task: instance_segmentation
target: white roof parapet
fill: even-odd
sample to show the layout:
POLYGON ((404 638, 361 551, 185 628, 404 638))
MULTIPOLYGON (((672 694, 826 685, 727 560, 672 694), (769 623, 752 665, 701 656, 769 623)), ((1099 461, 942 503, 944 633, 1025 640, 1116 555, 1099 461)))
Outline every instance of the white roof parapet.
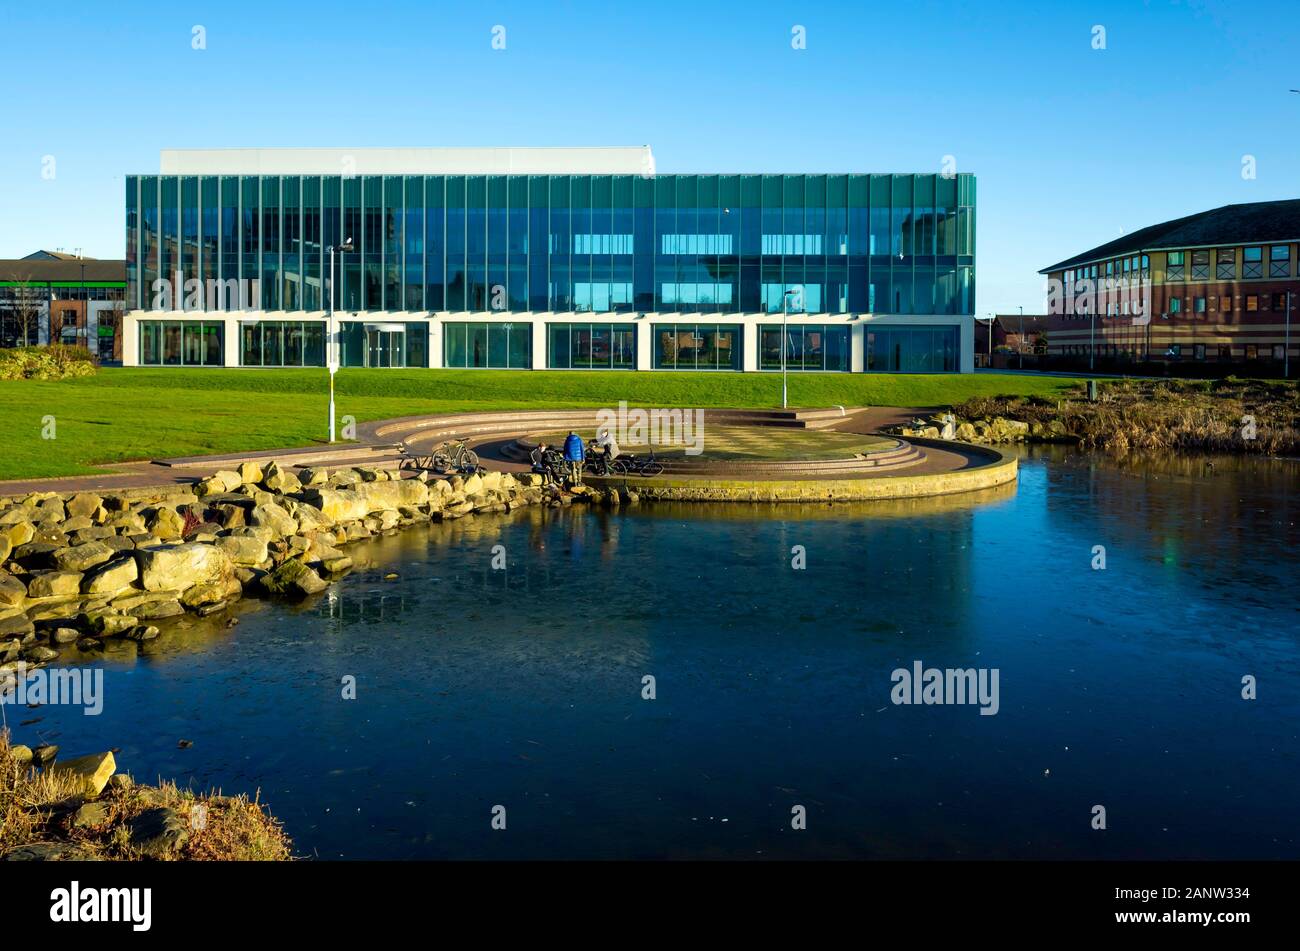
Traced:
POLYGON ((655 174, 654 159, 649 146, 625 147, 568 147, 324 148, 163 149, 160 155, 160 175, 351 175, 492 174, 655 174))

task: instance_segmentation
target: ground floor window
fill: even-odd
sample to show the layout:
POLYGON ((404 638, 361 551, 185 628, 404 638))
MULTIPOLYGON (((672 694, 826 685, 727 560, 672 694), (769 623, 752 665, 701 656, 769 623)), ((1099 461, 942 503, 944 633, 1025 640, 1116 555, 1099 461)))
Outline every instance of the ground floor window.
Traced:
POLYGON ((220 322, 186 321, 142 321, 138 323, 139 339, 139 364, 146 366, 208 366, 224 364, 224 324, 220 322))
MULTIPOLYGON (((785 361, 788 370, 815 370, 846 371, 850 370, 849 341, 850 327, 841 325, 791 324, 786 326, 785 347, 785 361)), ((760 329, 760 369, 781 369, 782 325, 762 325, 760 329)))
POLYGON ((870 329, 866 331, 866 370, 871 371, 902 372, 958 372, 959 327, 910 327, 870 329))
POLYGON ((634 369, 636 364, 635 327, 623 324, 581 323, 552 323, 547 325, 548 343, 548 368, 597 369, 634 369))
POLYGON ((240 365, 248 367, 280 367, 325 366, 326 325, 322 322, 290 321, 260 321, 241 323, 240 365))
POLYGON ((507 322, 451 322, 443 324, 443 365, 450 368, 508 368, 527 369, 532 367, 532 326, 527 323, 507 322))
POLYGON ((741 326, 732 324, 654 324, 654 339, 653 366, 657 369, 712 369, 741 370, 741 326))
POLYGON ((423 322, 400 323, 396 322, 343 322, 340 326, 340 364, 344 367, 395 368, 428 366, 428 324, 423 322))

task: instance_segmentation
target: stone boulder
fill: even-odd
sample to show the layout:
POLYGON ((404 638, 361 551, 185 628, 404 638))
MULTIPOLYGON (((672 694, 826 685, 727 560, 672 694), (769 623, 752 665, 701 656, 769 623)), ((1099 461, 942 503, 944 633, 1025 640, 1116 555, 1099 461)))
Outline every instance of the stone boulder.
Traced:
POLYGON ((272 596, 303 597, 323 591, 328 586, 316 573, 302 561, 297 559, 289 559, 261 579, 262 588, 272 596))
POLYGON ((302 487, 301 481, 295 473, 281 468, 278 463, 273 461, 266 467, 261 484, 268 491, 281 494, 299 491, 302 487))
POLYGON ((270 528, 276 536, 283 537, 295 534, 298 530, 298 521, 282 507, 276 504, 264 504, 255 506, 247 517, 250 526, 270 528))
POLYGON ((0 608, 21 608, 27 598, 27 588, 22 581, 6 572, 0 569, 0 608))
POLYGON ((49 598, 79 595, 83 576, 81 572, 54 570, 32 575, 28 585, 28 596, 32 598, 49 598))
POLYGON ((69 517, 84 516, 96 521, 101 521, 103 513, 103 500, 100 496, 88 493, 79 493, 71 498, 66 504, 66 509, 69 517))
POLYGON ((306 497, 309 504, 317 509, 332 522, 347 522, 362 519, 370 513, 370 502, 354 489, 313 488, 307 491, 306 497))
POLYGON ((136 550, 134 554, 139 564, 141 586, 147 591, 182 591, 198 584, 225 583, 233 578, 233 565, 228 554, 220 548, 209 544, 192 542, 136 550))
POLYGON ((234 565, 250 567, 259 565, 268 559, 267 539, 250 534, 246 535, 227 534, 217 538, 216 545, 226 553, 234 565))
POLYGON ((53 552, 52 557, 55 567, 60 570, 82 572, 110 560, 116 551, 99 541, 92 541, 78 546, 60 549, 53 552))
POLYGON ((367 503, 366 515, 390 510, 396 510, 402 506, 417 507, 427 504, 429 496, 429 484, 414 480, 364 482, 358 485, 353 492, 367 503))
POLYGON ((262 482, 264 477, 264 473, 260 465, 251 461, 242 462, 237 470, 242 484, 256 484, 262 482))
POLYGON ((130 586, 139 576, 138 564, 134 556, 125 556, 100 566, 86 575, 82 582, 82 594, 114 594, 130 586))
POLYGON ((155 511, 147 524, 148 530, 155 536, 161 539, 180 538, 184 530, 184 519, 172 508, 160 506, 155 511))
POLYGON ((83 794, 90 798, 98 797, 116 770, 115 758, 110 751, 66 760, 56 761, 50 771, 54 774, 64 776, 80 783, 83 794))

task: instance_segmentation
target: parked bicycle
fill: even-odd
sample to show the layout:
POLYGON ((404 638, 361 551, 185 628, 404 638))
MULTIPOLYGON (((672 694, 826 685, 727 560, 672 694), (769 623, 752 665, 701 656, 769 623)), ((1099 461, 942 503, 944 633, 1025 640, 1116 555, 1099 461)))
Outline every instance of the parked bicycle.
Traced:
POLYGON ((610 467, 613 473, 620 475, 635 474, 644 477, 651 477, 661 475, 665 470, 663 464, 656 459, 652 446, 647 457, 640 457, 630 453, 624 453, 612 462, 610 467))
POLYGON ((478 456, 460 439, 454 438, 441 443, 433 452, 431 458, 433 471, 442 474, 452 472, 468 475, 485 471, 479 464, 478 456))

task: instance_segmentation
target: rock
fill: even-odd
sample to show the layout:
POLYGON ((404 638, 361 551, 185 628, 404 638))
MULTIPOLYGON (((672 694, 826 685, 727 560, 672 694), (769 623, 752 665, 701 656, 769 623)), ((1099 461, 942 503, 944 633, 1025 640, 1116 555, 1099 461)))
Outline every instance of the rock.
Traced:
POLYGON ((50 773, 81 781, 84 794, 91 798, 99 796, 110 778, 117 769, 112 751, 88 755, 67 760, 56 761, 50 773))
POLYGON ((242 484, 256 484, 263 481, 264 475, 262 468, 256 463, 251 461, 244 461, 238 468, 238 475, 242 484))
POLYGON ((189 608, 196 609, 206 605, 223 604, 232 597, 241 593, 242 587, 232 574, 228 580, 218 583, 210 583, 195 585, 186 590, 180 600, 181 604, 189 608))
POLYGON ((102 860, 99 856, 74 843, 34 843, 15 847, 3 855, 3 861, 73 861, 78 862, 102 860))
POLYGON ((147 857, 158 859, 170 857, 188 842, 190 834, 189 824, 176 810, 166 807, 153 807, 139 814, 128 825, 131 845, 147 857))
POLYGON ((137 550, 134 554, 139 563, 139 580, 145 591, 182 591, 199 584, 228 582, 233 576, 233 565, 227 552, 213 545, 192 542, 137 550))
POLYGON ((302 483, 296 474, 281 468, 278 463, 273 461, 265 470, 264 477, 261 481, 262 486, 269 491, 282 494, 299 491, 302 487, 302 483))
POLYGON ((26 768, 33 762, 33 753, 31 749, 24 745, 14 745, 10 747, 10 754, 20 768, 26 768))
POLYGON ((184 613, 184 608, 178 599, 173 598, 159 601, 136 610, 136 616, 143 620, 153 620, 176 616, 184 613))
POLYGON ((103 500, 100 496, 88 493, 78 493, 65 504, 69 517, 82 516, 94 519, 102 512, 103 500))
POLYGON ((83 575, 78 571, 46 571, 31 576, 28 586, 28 596, 32 598, 48 598, 80 594, 83 575))
POLYGON ((147 532, 147 526, 144 517, 137 513, 121 512, 113 515, 105 525, 114 529, 124 535, 137 534, 147 532))
POLYGON ((358 494, 357 490, 341 489, 315 488, 307 491, 307 501, 333 522, 348 522, 365 518, 370 512, 369 501, 358 494))
POLYGON ((27 649, 23 655, 24 659, 30 663, 47 663, 58 659, 60 655, 58 651, 41 645, 37 645, 27 649))
POLYGON ((104 650, 104 646, 103 642, 97 638, 91 637, 84 637, 76 642, 77 649, 87 653, 104 650))
POLYGON ((60 527, 65 534, 69 534, 78 533, 84 530, 92 528, 95 523, 89 517, 81 516, 76 516, 68 519, 63 522, 60 527))
POLYGON ((126 636, 131 640, 139 642, 143 642, 155 639, 160 635, 160 629, 155 626, 138 626, 126 636))
POLYGON ((268 554, 266 540, 254 535, 225 535, 217 539, 216 545, 226 553, 232 563, 237 566, 254 567, 267 560, 268 554))
POLYGON ((164 539, 181 538, 184 528, 184 520, 174 509, 166 507, 159 507, 148 522, 149 531, 158 538, 164 539))
POLYGON ((327 470, 319 468, 304 468, 299 471, 299 477, 300 481, 303 486, 312 487, 323 485, 327 483, 329 478, 329 474, 327 470))
POLYGON ((345 555, 339 555, 341 556, 328 558, 322 561, 322 566, 325 571, 333 574, 345 571, 349 569, 353 566, 353 560, 349 557, 345 555))
POLYGON ((106 824, 109 817, 109 810, 106 804, 99 802, 88 802, 83 804, 72 813, 69 822, 72 828, 81 829, 92 829, 106 824))
POLYGON ((223 528, 243 527, 246 523, 246 509, 242 506, 227 503, 216 505, 214 509, 217 520, 223 528))
POLYGON ((25 603, 27 595, 27 588, 24 583, 7 572, 0 570, 0 608, 8 607, 19 608, 25 603))
POLYGON ((248 516, 249 524, 256 527, 268 527, 279 537, 291 536, 298 531, 298 522, 281 506, 274 504, 257 505, 248 516))
POLYGON ((53 553, 65 545, 50 542, 32 541, 15 547, 11 556, 12 560, 28 570, 42 570, 54 568, 53 553))
POLYGON ((260 580, 263 588, 269 594, 277 596, 303 597, 323 590, 328 586, 316 573, 303 562, 297 559, 289 559, 260 580))
POLYGON ((79 626, 100 637, 114 637, 129 633, 138 623, 138 619, 134 616, 111 611, 103 611, 95 613, 86 613, 78 617, 79 626))
POLYGON ((79 631, 70 627, 56 627, 51 636, 52 642, 56 644, 63 644, 72 643, 78 640, 81 636, 79 631))
POLYGON ((81 589, 84 594, 94 594, 115 593, 129 587, 139 576, 139 569, 135 556, 126 556, 107 563, 86 575, 83 579, 81 589))
POLYGON ((57 745, 47 744, 40 744, 32 750, 32 762, 38 766, 44 766, 53 761, 58 754, 59 748, 57 745))

